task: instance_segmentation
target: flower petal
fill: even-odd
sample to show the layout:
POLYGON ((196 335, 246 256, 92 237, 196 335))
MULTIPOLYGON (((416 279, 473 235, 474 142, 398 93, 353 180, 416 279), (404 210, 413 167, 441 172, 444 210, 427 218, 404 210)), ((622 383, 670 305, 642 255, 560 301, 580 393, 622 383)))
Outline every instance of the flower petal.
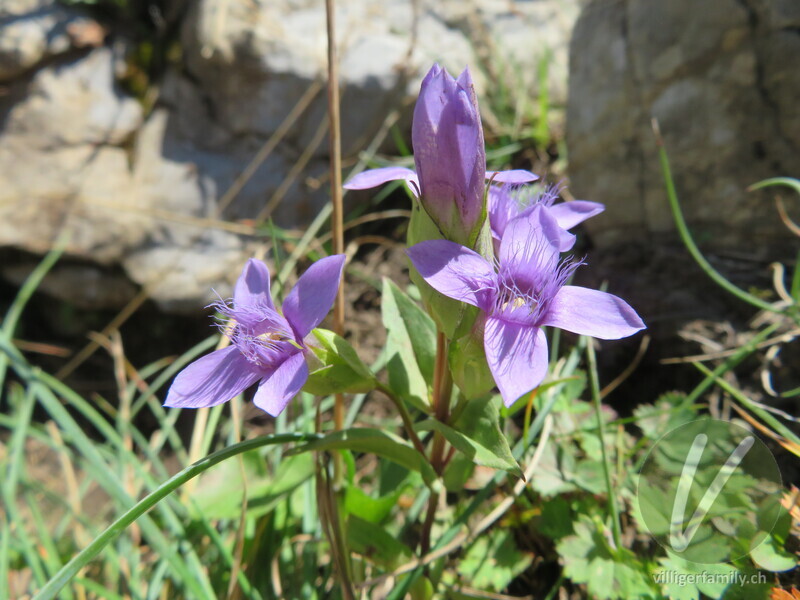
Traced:
POLYGON ((608 293, 577 286, 564 286, 555 295, 541 324, 557 327, 577 334, 586 335, 602 339, 617 339, 629 336, 646 327, 638 314, 624 301, 618 297, 608 293))
POLYGON ((312 264, 300 277, 294 287, 284 300, 283 307, 284 315, 291 325, 300 341, 320 324, 331 309, 335 299, 339 286, 345 261, 345 255, 333 255, 319 260, 312 264))
POLYGON ((239 309, 265 305, 274 310, 274 305, 270 295, 270 273, 264 262, 251 257, 246 264, 236 284, 234 291, 234 307, 239 309))
POLYGON ((414 110, 412 126, 412 141, 416 170, 418 174, 424 208, 441 229, 450 235, 463 236, 472 231, 481 218, 483 207, 485 160, 485 149, 477 99, 468 69, 456 80, 444 70, 435 65, 424 78, 414 110))
POLYGON ((444 295, 479 307, 485 310, 489 307, 492 284, 496 278, 494 270, 488 261, 478 254, 468 248, 447 240, 428 240, 408 248, 407 253, 416 269, 429 285, 444 295))
POLYGON ((589 201, 580 200, 558 203, 550 207, 551 214, 557 219, 559 225, 563 228, 568 230, 574 227, 580 223, 604 211, 605 207, 603 204, 589 201))
POLYGON ((546 336, 540 328, 509 322, 490 317, 486 322, 484 337, 484 347, 490 370, 503 398, 504 404, 509 407, 521 396, 537 387, 546 375, 549 361, 546 336))
POLYGON ((510 221, 507 225, 501 241, 499 257, 501 265, 509 269, 520 281, 535 282, 540 280, 542 275, 553 271, 557 268, 560 248, 562 244, 562 231, 553 217, 548 214, 547 208, 536 204, 530 211, 510 221))
POLYGON ((405 180, 414 195, 418 197, 419 184, 417 176, 413 170, 403 167, 385 167, 366 171, 355 176, 343 185, 344 189, 359 190, 373 188, 388 182, 401 179, 405 180))
POLYGON ((486 171, 485 176, 486 180, 491 180, 495 183, 522 184, 538 180, 539 176, 529 171, 520 169, 513 169, 515 170, 493 171, 486 171))
POLYGON ((307 380, 309 372, 303 353, 298 351, 283 362, 262 381, 258 388, 253 400, 256 405, 274 417, 278 416, 285 408, 289 401, 297 395, 307 380))
POLYGON ((487 206, 491 232, 494 239, 501 240, 508 222, 520 215, 521 211, 521 203, 515 198, 511 197, 509 186, 500 186, 490 185, 487 196, 487 206))
POLYGON ((191 363, 178 374, 169 390, 164 406, 190 408, 211 407, 227 401, 239 394, 258 380, 263 374, 244 358, 234 345, 213 352, 191 363))
POLYGON ((543 233, 546 238, 562 252, 570 251, 576 242, 576 236, 568 231, 557 219, 553 212, 553 208, 545 205, 535 205, 532 209, 541 211, 539 218, 543 233))

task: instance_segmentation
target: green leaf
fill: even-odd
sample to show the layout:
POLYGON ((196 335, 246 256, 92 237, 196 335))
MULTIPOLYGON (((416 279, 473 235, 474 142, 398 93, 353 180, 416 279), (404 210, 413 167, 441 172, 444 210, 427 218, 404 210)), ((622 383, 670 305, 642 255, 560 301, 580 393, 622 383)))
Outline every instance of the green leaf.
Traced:
POLYGON ((378 524, 384 521, 389 515, 391 511, 397 504, 399 498, 404 491, 404 487, 398 487, 394 492, 375 498, 365 493, 361 488, 353 486, 347 486, 345 493, 345 498, 344 505, 347 512, 352 515, 356 515, 363 520, 378 524))
POLYGON ((388 461, 383 461, 379 463, 379 472, 378 495, 383 496, 392 493, 393 491, 410 483, 409 479, 410 471, 404 467, 394 462, 388 461))
POLYGON ((671 598, 683 600, 695 600, 699 598, 701 593, 711 598, 722 598, 725 591, 735 579, 739 571, 730 564, 720 563, 702 564, 688 561, 678 556, 668 552, 668 556, 658 561, 664 568, 656 571, 653 575, 654 581, 660 585, 663 592, 671 598))
POLYGON ((774 536, 770 535, 754 549, 750 553, 751 558, 758 567, 774 572, 781 572, 790 570, 796 567, 798 564, 796 557, 792 554, 786 551, 774 536))
POLYGON ((365 393, 375 389, 376 381, 372 374, 359 358, 356 352, 348 342, 333 332, 325 329, 316 329, 312 331, 320 346, 312 345, 311 349, 322 365, 312 370, 306 383, 303 388, 306 392, 316 395, 327 395, 337 393, 365 393))
POLYGON ((446 490, 450 492, 461 493, 464 489, 470 477, 473 473, 475 469, 475 464, 473 460, 461 453, 456 453, 449 462, 446 467, 442 477, 446 490))
POLYGON ((536 473, 531 482, 531 486, 540 494, 545 497, 551 497, 563 493, 575 491, 578 487, 571 481, 574 479, 575 459, 572 453, 566 452, 558 445, 549 443, 542 453, 536 473))
POLYGON ((531 565, 533 559, 532 555, 521 552, 515 545, 513 536, 510 531, 501 529, 493 529, 481 536, 469 549, 459 565, 459 573, 464 576, 465 584, 476 589, 499 592, 503 591, 514 578, 531 565))
POLYGON ((511 454, 510 449, 506 443, 504 449, 502 444, 498 444, 492 449, 486 447, 478 441, 459 431, 433 419, 428 419, 416 425, 415 429, 422 431, 434 430, 442 434, 451 445, 468 457, 476 464, 493 468, 505 470, 521 478, 523 473, 511 454))
MULTIPOLYGON (((470 400, 466 402, 463 409, 452 425, 452 429, 459 433, 469 440, 469 444, 488 450, 490 457, 484 458, 483 450, 480 457, 476 454, 472 457, 476 464, 504 470, 522 478, 522 471, 511 453, 511 449, 508 444, 508 440, 500 427, 500 409, 501 401, 499 396, 493 396, 489 398, 470 400)), ((463 452, 454 442, 448 439, 451 444, 463 452)), ((470 456, 469 452, 464 453, 470 456)))
POLYGON ((236 518, 240 516, 246 493, 248 517, 257 517, 267 512, 277 503, 314 475, 314 463, 310 455, 305 454, 288 458, 282 461, 274 476, 269 476, 266 472, 264 458, 260 452, 252 451, 242 455, 242 465, 235 461, 226 461, 203 474, 192 494, 195 503, 190 507, 197 516, 205 519, 236 518))
POLYGON ((568 502, 562 496, 557 496, 551 500, 542 502, 540 523, 537 529, 542 533, 555 540, 574 533, 572 522, 572 513, 568 502))
POLYGON ((661 395, 654 405, 648 404, 641 404, 635 408, 633 412, 638 426, 648 438, 656 440, 668 432, 683 424, 696 419, 696 413, 691 406, 686 406, 686 395, 678 392, 672 392, 661 395))
POLYGON ((431 485, 436 479, 436 474, 427 459, 403 439, 388 432, 370 428, 352 428, 331 433, 300 446, 296 446, 284 454, 289 456, 311 451, 323 451, 345 449, 357 452, 370 453, 383 457, 421 474, 426 484, 431 485))
POLYGON ((433 384, 433 373, 436 349, 436 328, 433 320, 391 281, 384 278, 382 293, 382 316, 384 325, 387 331, 387 370, 389 378, 389 387, 398 395, 423 410, 427 410, 430 391, 433 384))
POLYGON ((347 519, 346 535, 349 547, 373 562, 387 569, 392 569, 409 560, 412 555, 411 550, 394 536, 390 535, 384 528, 352 514, 347 519))
POLYGON ((654 586, 642 563, 629 551, 623 548, 612 551, 608 541, 610 536, 603 525, 582 514, 574 524, 575 534, 564 538, 557 544, 557 550, 563 561, 565 574, 576 583, 585 583, 590 596, 601 600, 612 599, 646 598, 653 595, 654 586))

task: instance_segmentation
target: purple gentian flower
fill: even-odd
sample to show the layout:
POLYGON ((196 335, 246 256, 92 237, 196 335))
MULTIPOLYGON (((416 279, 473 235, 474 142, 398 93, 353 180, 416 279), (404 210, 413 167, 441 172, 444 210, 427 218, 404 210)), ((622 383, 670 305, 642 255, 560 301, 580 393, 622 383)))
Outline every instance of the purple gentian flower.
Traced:
POLYGON ((481 225, 484 213, 485 180, 490 179, 499 183, 524 183, 536 180, 537 176, 523 169, 500 172, 487 172, 483 134, 477 100, 469 70, 465 69, 456 80, 436 63, 424 78, 414 112, 412 128, 412 141, 416 171, 401 167, 388 167, 364 172, 351 179, 344 187, 348 189, 368 189, 399 178, 405 180, 434 222, 447 237, 466 242, 481 225))
POLYGON ((191 408, 209 407, 228 401, 258 381, 259 386, 253 400, 257 406, 273 416, 280 414, 292 398, 301 390, 309 375, 305 354, 308 350, 303 340, 328 314, 336 296, 345 260, 345 255, 333 255, 319 260, 310 266, 284 300, 281 314, 271 299, 269 270, 263 262, 253 259, 248 261, 235 287, 232 305, 222 302, 217 305, 232 327, 223 329, 230 337, 231 345, 196 360, 178 374, 169 390, 165 406, 191 408))
POLYGON ((472 250, 447 240, 431 240, 422 242, 408 249, 408 253, 416 269, 430 285, 442 294, 478 307, 485 313, 484 347, 488 365, 507 407, 512 405, 519 397, 537 387, 545 377, 549 361, 546 337, 541 327, 554 326, 575 333, 605 339, 616 339, 632 335, 644 327, 642 320, 630 306, 618 297, 604 292, 564 284, 579 263, 559 261, 558 239, 551 238, 539 218, 541 211, 536 211, 527 217, 513 219, 507 226, 501 243, 497 267, 472 250))
POLYGON ((511 185, 491 186, 488 195, 488 211, 492 236, 495 243, 495 251, 499 252, 499 245, 508 223, 518 217, 528 215, 535 210, 543 210, 542 220, 547 222, 546 226, 553 227, 557 225, 559 232, 559 250, 563 252, 571 249, 575 242, 575 236, 568 231, 585 220, 604 211, 604 205, 596 202, 577 200, 555 204, 555 200, 559 197, 562 185, 549 185, 538 191, 530 186, 515 186, 511 185))

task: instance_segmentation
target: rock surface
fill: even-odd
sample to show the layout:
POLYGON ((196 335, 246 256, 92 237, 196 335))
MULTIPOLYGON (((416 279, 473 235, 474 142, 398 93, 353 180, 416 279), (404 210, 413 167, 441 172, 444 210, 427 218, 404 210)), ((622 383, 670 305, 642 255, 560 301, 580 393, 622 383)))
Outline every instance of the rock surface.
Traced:
MULTIPOLYGON (((81 13, 50 0, 7 0, 0 8, 0 209, 0 245, 41 255, 65 228, 70 234, 65 256, 46 290, 85 307, 117 307, 141 285, 162 306, 171 310, 195 310, 210 298, 211 287, 225 297, 243 262, 262 237, 247 223, 271 216, 280 226, 305 227, 327 201, 326 96, 321 88, 282 139, 244 180, 239 178, 325 72, 326 54, 324 7, 314 0, 286 0, 271 2, 198 0, 188 4, 179 26, 180 56, 165 69, 154 108, 124 93, 117 81, 131 47, 112 30, 103 47, 105 31, 81 13), (134 285, 119 283, 122 274, 134 285)), ((470 64, 479 91, 488 91, 485 73, 503 72, 508 88, 535 92, 542 81, 536 71, 547 61, 551 99, 565 100, 568 37, 582 0, 538 0, 534 2, 495 0, 455 1, 357 0, 340 4, 336 15, 340 58, 343 146, 346 155, 356 155, 370 142, 391 110, 400 109, 407 119, 422 76, 435 60, 455 73, 470 64)), ((6 264, 0 270, 12 282, 23 277, 26 265, 6 264)))
POLYGON ((657 118, 670 157, 674 179, 689 225, 705 250, 733 251, 761 259, 773 255, 791 236, 778 217, 770 193, 747 193, 746 186, 768 177, 800 175, 800 69, 800 4, 794 0, 714 0, 698 11, 694 0, 594 0, 584 9, 576 25, 571 45, 567 131, 571 192, 577 196, 607 203, 606 213, 588 223, 595 244, 605 250, 630 242, 649 242, 674 232, 650 121, 657 118))
POLYGON ((70 30, 78 26, 92 22, 78 12, 71 10, 59 5, 53 0, 5 0, 0 7, 0 82, 7 81, 34 67, 46 59, 68 52, 76 45, 70 30))

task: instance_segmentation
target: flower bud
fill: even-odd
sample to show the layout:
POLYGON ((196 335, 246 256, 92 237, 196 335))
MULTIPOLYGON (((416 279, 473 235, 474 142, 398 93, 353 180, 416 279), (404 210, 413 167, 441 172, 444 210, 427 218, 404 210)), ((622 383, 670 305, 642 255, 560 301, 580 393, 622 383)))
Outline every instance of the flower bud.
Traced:
POLYGON ((469 71, 465 69, 456 80, 439 66, 434 65, 423 80, 419 97, 414 110, 412 137, 415 163, 419 181, 422 206, 447 239, 471 246, 484 219, 486 161, 483 134, 476 95, 469 71))

